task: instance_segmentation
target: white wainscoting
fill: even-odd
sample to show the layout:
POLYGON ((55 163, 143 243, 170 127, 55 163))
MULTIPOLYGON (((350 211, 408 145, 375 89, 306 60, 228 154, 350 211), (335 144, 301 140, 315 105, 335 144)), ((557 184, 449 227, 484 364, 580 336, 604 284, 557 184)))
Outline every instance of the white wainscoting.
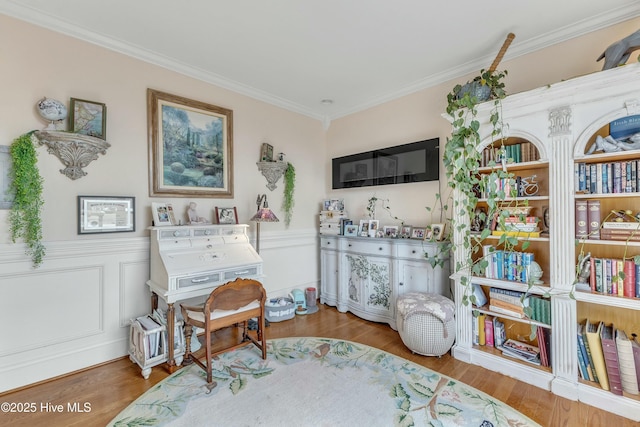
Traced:
MULTIPOLYGON (((104 238, 81 239, 72 241, 46 243, 47 252, 44 263, 34 270, 22 244, 0 244, 0 360, 0 392, 14 389, 125 356, 128 349, 128 330, 130 319, 147 313, 150 308, 150 295, 146 282, 149 276, 149 243, 147 238, 141 237, 130 238, 109 236, 104 238)), ((261 255, 264 260, 265 277, 264 284, 270 297, 286 295, 294 288, 317 287, 319 282, 318 240, 316 229, 299 232, 261 233, 261 255)))

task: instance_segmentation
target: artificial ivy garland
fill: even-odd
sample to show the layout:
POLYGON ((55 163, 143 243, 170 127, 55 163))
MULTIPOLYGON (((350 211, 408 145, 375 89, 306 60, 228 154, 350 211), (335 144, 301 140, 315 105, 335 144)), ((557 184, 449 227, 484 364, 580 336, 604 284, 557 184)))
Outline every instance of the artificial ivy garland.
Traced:
POLYGON ((9 214, 10 231, 12 242, 22 239, 27 245, 26 254, 31 256, 34 268, 39 267, 45 255, 45 248, 42 242, 42 233, 41 212, 44 202, 42 197, 43 185, 43 179, 40 174, 37 165, 37 153, 34 145, 33 136, 34 130, 15 139, 10 148, 10 152, 12 160, 12 167, 10 173, 11 180, 8 188, 14 196, 12 209, 9 214))

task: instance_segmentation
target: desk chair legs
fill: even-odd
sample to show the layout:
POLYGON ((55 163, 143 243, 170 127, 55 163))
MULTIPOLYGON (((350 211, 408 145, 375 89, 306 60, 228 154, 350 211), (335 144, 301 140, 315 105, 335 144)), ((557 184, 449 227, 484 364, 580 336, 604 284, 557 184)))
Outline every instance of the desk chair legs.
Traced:
POLYGON ((207 387, 209 391, 217 385, 212 376, 213 357, 221 353, 252 344, 259 348, 263 359, 266 359, 265 318, 265 311, 266 293, 260 282, 249 279, 237 279, 213 290, 203 306, 197 307, 181 306, 184 321, 186 344, 185 360, 189 360, 199 365, 207 374, 207 387), (240 342, 234 345, 214 352, 212 348, 212 332, 232 326, 239 326, 243 328, 240 342), (204 353, 204 363, 190 351, 193 326, 204 329, 205 338, 204 353), (251 318, 257 318, 258 326, 255 339, 249 331, 248 324, 251 318))

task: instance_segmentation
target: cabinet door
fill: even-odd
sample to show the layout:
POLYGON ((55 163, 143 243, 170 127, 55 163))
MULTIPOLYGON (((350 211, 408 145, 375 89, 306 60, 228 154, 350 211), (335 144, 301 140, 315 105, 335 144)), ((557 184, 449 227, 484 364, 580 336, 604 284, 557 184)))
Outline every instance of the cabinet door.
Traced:
POLYGON ((350 306, 358 308, 372 314, 379 314, 385 318, 392 317, 394 312, 391 279, 391 261, 386 258, 353 254, 345 254, 345 269, 348 301, 350 306))
POLYGON ((442 294, 442 289, 435 289, 434 279, 433 281, 434 272, 433 268, 428 263, 424 262, 406 261, 403 260, 398 262, 398 294, 400 295, 410 292, 425 292, 442 294))
POLYGON ((338 254, 336 251, 328 250, 321 250, 321 280, 320 295, 321 303, 328 304, 333 306, 337 305, 338 299, 338 254))

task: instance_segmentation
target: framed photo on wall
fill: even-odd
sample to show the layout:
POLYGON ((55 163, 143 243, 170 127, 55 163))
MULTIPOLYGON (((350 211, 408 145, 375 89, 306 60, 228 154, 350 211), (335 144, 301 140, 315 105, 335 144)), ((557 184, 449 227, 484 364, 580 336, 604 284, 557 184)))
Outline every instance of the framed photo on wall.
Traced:
POLYGON ((221 208, 215 207, 215 213, 216 219, 218 224, 238 224, 238 219, 236 207, 228 208, 221 208))
POLYGON ((107 110, 105 104, 81 99, 70 98, 69 120, 71 131, 77 133, 95 137, 106 140, 106 116, 107 110))
POLYGON ((78 234, 102 233, 111 232, 131 232, 135 231, 135 197, 88 196, 78 196, 78 234))
POLYGON ((147 100, 149 151, 150 197, 168 195, 181 197, 210 196, 221 198, 233 198, 233 112, 229 109, 154 90, 148 88, 147 100))

